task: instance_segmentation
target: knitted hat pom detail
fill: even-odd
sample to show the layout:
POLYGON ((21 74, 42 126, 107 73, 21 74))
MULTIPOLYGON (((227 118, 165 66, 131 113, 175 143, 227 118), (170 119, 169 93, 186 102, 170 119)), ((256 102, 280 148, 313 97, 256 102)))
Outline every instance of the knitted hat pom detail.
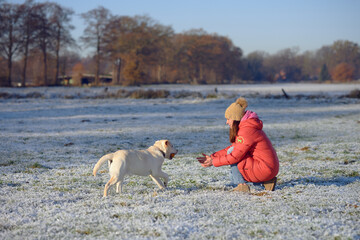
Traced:
POLYGON ((240 97, 226 109, 225 114, 225 118, 228 119, 239 121, 240 121, 243 116, 244 116, 245 110, 248 105, 248 104, 245 98, 241 97, 240 97))
POLYGON ((245 98, 241 97, 236 100, 236 104, 239 104, 243 109, 247 108, 248 104, 245 98))

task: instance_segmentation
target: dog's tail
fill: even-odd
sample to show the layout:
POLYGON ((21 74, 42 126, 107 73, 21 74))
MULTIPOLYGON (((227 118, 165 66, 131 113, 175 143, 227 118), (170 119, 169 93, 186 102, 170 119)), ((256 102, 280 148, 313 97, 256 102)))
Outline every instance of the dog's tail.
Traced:
POLYGON ((99 159, 99 160, 95 165, 93 171, 93 175, 96 176, 96 174, 101 165, 106 161, 111 160, 113 159, 114 153, 110 153, 110 154, 105 155, 99 159))

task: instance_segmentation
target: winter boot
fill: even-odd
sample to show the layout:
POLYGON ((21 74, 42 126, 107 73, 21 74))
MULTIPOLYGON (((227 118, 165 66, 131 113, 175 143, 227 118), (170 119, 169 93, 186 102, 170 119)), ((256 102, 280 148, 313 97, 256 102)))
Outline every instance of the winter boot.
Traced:
POLYGON ((270 191, 274 191, 276 186, 277 178, 278 177, 274 177, 274 178, 270 180, 263 183, 265 190, 270 191))
POLYGON ((246 184, 239 184, 239 185, 231 190, 231 191, 236 192, 250 192, 250 189, 248 185, 246 184))

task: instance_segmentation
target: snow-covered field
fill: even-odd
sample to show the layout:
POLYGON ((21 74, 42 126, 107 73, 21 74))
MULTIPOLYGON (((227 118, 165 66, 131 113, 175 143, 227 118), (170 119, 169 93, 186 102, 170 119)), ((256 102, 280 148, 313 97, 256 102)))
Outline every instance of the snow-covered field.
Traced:
MULTIPOLYGON (((260 239, 360 239, 360 99, 338 98, 356 88, 360 89, 360 84, 327 85, 297 84, 278 85, 198 86, 156 86, 171 91, 188 91, 213 92, 216 87, 220 98, 174 98, 145 100, 108 98, 102 99, 78 97, 100 94, 105 88, 62 88, 0 89, 0 92, 23 94, 31 92, 42 92, 42 98, 18 98, 0 99, 0 239, 260 239), (237 97, 224 97, 223 93, 248 96, 249 109, 257 112, 264 123, 264 129, 273 143, 280 159, 280 168, 277 191, 265 192, 262 188, 251 186, 251 194, 229 192, 223 185, 229 183, 229 167, 203 169, 195 159, 203 152, 210 153, 228 146, 228 129, 225 124, 224 111, 237 97), (97 177, 92 176, 92 168, 102 155, 121 149, 142 149, 152 145, 157 139, 169 139, 180 152, 174 159, 165 161, 162 169, 170 175, 169 189, 160 192, 149 177, 130 176, 125 179, 124 194, 118 195, 112 187, 107 198, 102 198, 104 185, 109 179, 106 166, 102 167, 97 177), (316 98, 268 98, 267 94, 282 95, 281 88, 285 89, 289 95, 304 94, 319 94, 326 97, 316 98)), ((107 91, 118 91, 110 87, 107 91)))

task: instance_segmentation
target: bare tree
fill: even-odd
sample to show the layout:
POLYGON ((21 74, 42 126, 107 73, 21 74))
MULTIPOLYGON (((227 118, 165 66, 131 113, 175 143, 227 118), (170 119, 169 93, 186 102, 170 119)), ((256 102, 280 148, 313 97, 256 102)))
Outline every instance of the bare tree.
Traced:
POLYGON ((52 4, 51 9, 52 7, 52 13, 50 17, 50 22, 52 26, 54 35, 55 45, 56 66, 55 75, 55 84, 60 85, 59 79, 60 57, 60 52, 61 46, 63 46, 71 44, 75 44, 75 40, 71 37, 70 30, 74 29, 73 25, 70 24, 71 16, 75 13, 70 9, 64 8, 56 4, 52 4))
POLYGON ((163 26, 147 16, 137 16, 133 17, 123 16, 115 16, 110 21, 105 32, 105 48, 114 66, 114 84, 120 84, 120 73, 122 66, 124 69, 123 74, 125 79, 121 84, 130 85, 134 85, 143 83, 151 80, 150 72, 156 72, 156 82, 161 82, 164 75, 164 70, 167 64, 167 58, 166 50, 171 47, 170 39, 173 35, 173 31, 171 27, 163 26))
POLYGON ((126 20, 133 20, 129 17, 123 17, 113 16, 109 21, 105 29, 104 37, 104 44, 105 50, 108 54, 113 64, 113 79, 112 83, 115 85, 120 84, 121 69, 123 64, 123 55, 125 51, 122 47, 119 38, 125 36, 124 28, 126 20))
POLYGON ((75 64, 81 62, 81 58, 79 54, 77 52, 73 52, 66 49, 67 50, 62 51, 62 53, 60 57, 60 67, 59 74, 64 75, 70 75, 73 67, 75 64))
POLYGON ((4 57, 7 61, 7 76, 5 82, 0 83, 1 86, 11 86, 12 82, 12 69, 13 59, 15 55, 21 47, 22 41, 20 27, 20 16, 19 5, 15 4, 2 3, 0 6, 0 50, 0 55, 4 57))
POLYGON ((44 3, 39 3, 34 6, 34 18, 36 22, 36 32, 35 43, 40 49, 42 53, 43 71, 42 82, 38 85, 49 85, 48 78, 48 53, 50 48, 53 47, 53 43, 52 39, 54 35, 52 26, 51 25, 49 19, 52 12, 51 11, 52 3, 46 2, 44 3))
POLYGON ((23 40, 22 41, 22 47, 21 51, 23 55, 23 66, 22 73, 21 86, 25 87, 26 85, 26 74, 28 63, 28 57, 30 48, 33 43, 34 39, 36 35, 36 27, 34 11, 33 6, 34 8, 34 4, 33 0, 27 0, 24 4, 20 5, 21 19, 21 28, 23 40))
POLYGON ((99 85, 100 81, 99 82, 100 68, 100 63, 103 55, 104 43, 104 34, 108 23, 111 17, 110 11, 101 6, 97 8, 89 11, 85 13, 81 14, 81 16, 84 20, 87 26, 84 31, 83 35, 80 40, 88 47, 95 47, 96 51, 96 56, 95 85, 99 85))

